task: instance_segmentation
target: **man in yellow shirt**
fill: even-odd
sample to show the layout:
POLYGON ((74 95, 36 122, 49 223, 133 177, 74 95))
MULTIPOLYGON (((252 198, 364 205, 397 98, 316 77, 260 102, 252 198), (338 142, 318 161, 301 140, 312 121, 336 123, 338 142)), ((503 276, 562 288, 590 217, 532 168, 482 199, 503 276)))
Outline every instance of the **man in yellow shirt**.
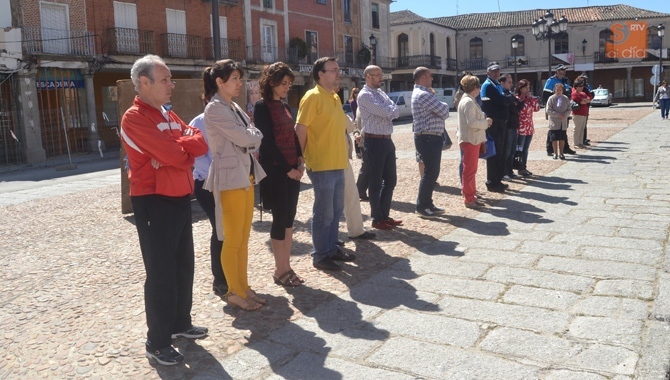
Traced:
POLYGON ((314 195, 313 215, 311 229, 314 248, 312 253, 314 268, 337 271, 342 269, 335 261, 355 261, 355 255, 343 251, 337 246, 339 221, 343 213, 344 205, 344 172, 348 162, 345 136, 346 126, 346 119, 340 99, 336 92, 339 87, 340 71, 336 58, 330 57, 321 57, 315 63, 311 73, 317 85, 305 94, 301 100, 297 117, 295 129, 303 152, 308 175, 313 185, 314 195))

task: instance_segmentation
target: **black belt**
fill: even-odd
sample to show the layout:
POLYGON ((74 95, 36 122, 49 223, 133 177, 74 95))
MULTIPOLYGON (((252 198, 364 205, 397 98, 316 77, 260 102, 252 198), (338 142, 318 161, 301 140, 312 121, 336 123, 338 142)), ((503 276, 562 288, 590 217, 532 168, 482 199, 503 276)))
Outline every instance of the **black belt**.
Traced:
POLYGON ((375 134, 368 133, 364 133, 364 137, 367 138, 387 139, 391 139, 391 135, 375 134))

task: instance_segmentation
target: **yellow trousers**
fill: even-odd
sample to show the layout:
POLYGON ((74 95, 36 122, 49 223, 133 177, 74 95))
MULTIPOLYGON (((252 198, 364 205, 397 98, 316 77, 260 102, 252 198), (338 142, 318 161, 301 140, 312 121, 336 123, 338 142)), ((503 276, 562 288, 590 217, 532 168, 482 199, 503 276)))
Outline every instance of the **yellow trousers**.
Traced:
POLYGON ((248 246, 254 206, 254 185, 246 188, 221 191, 220 196, 222 208, 222 221, 225 238, 221 254, 221 262, 230 293, 232 292, 246 299, 246 293, 249 289, 247 272, 248 260, 248 246))

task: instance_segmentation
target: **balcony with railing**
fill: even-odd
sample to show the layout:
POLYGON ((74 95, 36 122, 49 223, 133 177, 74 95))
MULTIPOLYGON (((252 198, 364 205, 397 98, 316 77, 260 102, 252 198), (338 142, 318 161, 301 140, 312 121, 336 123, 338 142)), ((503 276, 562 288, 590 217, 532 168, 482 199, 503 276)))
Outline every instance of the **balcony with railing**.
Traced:
MULTIPOLYGON (((243 45, 241 39, 236 39, 220 38, 220 55, 221 59, 232 59, 236 61, 240 61, 245 59, 244 50, 243 45)), ((207 50, 207 59, 214 59, 214 38, 205 38, 205 46, 207 50)))
POLYGON ((198 36, 172 33, 161 34, 162 55, 165 57, 182 58, 199 59, 203 59, 202 42, 202 37, 198 36))
POLYGON ((488 62, 489 61, 485 58, 473 58, 469 59, 465 59, 465 70, 471 71, 474 70, 479 70, 486 69, 488 62))
POLYGON ((247 63, 259 64, 260 63, 273 63, 279 61, 286 62, 287 56, 287 49, 280 48, 275 46, 246 46, 246 59, 247 63))
POLYGON ((109 28, 107 31, 107 35, 109 46, 109 52, 112 54, 119 54, 142 55, 153 53, 155 53, 155 39, 153 31, 132 29, 128 28, 109 28))
POLYGON ((647 54, 645 58, 642 59, 642 61, 658 61, 659 59, 659 55, 663 54, 663 59, 667 61, 668 55, 668 49, 650 49, 648 54, 647 54))
POLYGON ((440 69, 442 68, 442 62, 441 57, 437 56, 425 55, 419 55, 415 56, 408 56, 400 57, 396 58, 396 69, 411 69, 415 68, 419 66, 424 66, 429 68, 440 69))
POLYGON ((29 54, 47 54, 62 55, 85 56, 92 56, 95 54, 93 33, 83 30, 66 30, 37 27, 27 27, 23 28, 24 34, 23 47, 24 51, 29 54))

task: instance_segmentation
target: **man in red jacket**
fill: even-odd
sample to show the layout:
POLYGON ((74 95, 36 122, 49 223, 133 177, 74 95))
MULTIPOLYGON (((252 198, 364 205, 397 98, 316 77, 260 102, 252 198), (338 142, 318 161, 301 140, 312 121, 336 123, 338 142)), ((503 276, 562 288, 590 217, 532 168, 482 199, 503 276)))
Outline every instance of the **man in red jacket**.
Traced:
POLYGON ((206 153, 208 149, 206 142, 200 131, 187 125, 170 110, 169 102, 174 86, 169 68, 159 56, 148 55, 135 61, 131 69, 131 78, 138 94, 132 105, 124 114, 121 124, 121 137, 127 156, 130 193, 146 275, 145 286, 145 309, 148 329, 146 345, 146 355, 164 365, 179 364, 185 358, 172 347, 172 340, 179 337, 199 338, 207 335, 208 329, 192 325, 191 321, 192 293, 194 270, 194 255, 190 199, 194 184, 191 172, 195 157, 206 153))

